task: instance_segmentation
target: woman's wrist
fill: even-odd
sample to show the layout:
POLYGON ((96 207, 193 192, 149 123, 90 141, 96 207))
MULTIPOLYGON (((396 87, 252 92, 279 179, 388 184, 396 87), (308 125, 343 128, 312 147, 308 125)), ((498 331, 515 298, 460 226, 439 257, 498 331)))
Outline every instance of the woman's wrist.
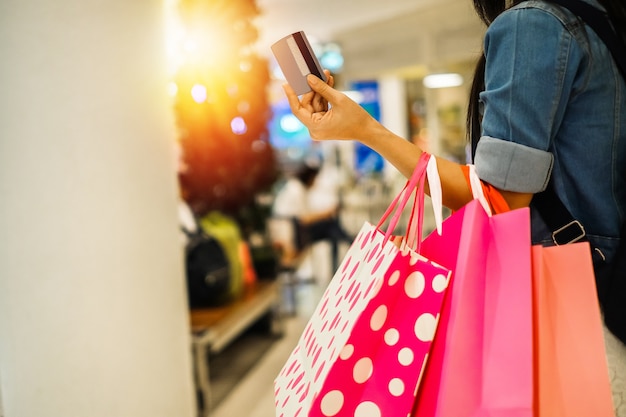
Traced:
POLYGON ((373 118, 367 121, 369 122, 361 124, 361 132, 360 137, 355 138, 363 144, 379 152, 381 147, 385 144, 389 136, 394 134, 383 125, 373 118))

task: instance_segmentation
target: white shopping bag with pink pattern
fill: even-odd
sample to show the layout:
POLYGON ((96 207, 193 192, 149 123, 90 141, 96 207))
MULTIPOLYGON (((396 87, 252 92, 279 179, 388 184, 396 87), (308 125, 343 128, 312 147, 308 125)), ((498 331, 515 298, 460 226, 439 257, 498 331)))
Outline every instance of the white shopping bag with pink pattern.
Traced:
POLYGON ((420 379, 436 329, 441 305, 450 277, 450 271, 423 258, 405 244, 401 250, 390 241, 389 237, 412 191, 418 187, 417 196, 409 231, 418 248, 421 234, 421 224, 423 205, 423 186, 428 158, 424 155, 404 191, 394 200, 377 227, 366 223, 358 234, 330 283, 295 348, 275 381, 276 417, 348 417, 376 417, 393 415, 406 416, 411 412, 420 379), (396 211, 385 234, 380 230, 380 226, 394 208, 396 211))

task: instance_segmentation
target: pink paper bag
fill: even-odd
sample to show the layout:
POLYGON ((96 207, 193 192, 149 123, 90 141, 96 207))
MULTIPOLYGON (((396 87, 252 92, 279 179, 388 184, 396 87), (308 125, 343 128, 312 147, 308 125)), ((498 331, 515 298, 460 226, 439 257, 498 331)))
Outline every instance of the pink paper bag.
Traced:
POLYGON ((423 241, 422 255, 454 271, 441 314, 441 318, 424 377, 420 386, 413 415, 417 417, 449 417, 484 416, 529 417, 533 415, 533 359, 530 236, 529 212, 527 208, 489 217, 478 201, 474 200, 443 222, 443 235, 432 234, 423 241))
POLYGON ((354 324, 374 294, 373 289, 381 286, 384 275, 398 251, 397 247, 389 241, 371 224, 365 223, 357 236, 330 282, 298 342, 275 381, 275 394, 276 416, 290 417, 305 416, 310 409, 314 398, 319 393, 332 365, 337 359, 349 336, 354 324))
POLYGON ((532 247, 535 324, 536 371, 537 417, 610 417, 614 416, 604 343, 600 310, 597 297, 591 256, 588 242, 553 247, 532 247))
POLYGON ((436 328, 444 292, 447 287, 450 274, 448 270, 433 264, 417 254, 409 252, 396 255, 385 275, 381 286, 356 322, 347 341, 330 371, 319 394, 314 400, 309 417, 366 417, 408 415, 412 409, 418 384, 425 365, 436 328))

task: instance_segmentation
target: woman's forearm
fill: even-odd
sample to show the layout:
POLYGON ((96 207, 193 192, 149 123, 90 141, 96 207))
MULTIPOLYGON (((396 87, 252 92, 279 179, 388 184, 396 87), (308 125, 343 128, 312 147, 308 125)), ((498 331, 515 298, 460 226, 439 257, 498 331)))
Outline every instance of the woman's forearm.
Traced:
MULTIPOLYGON (((357 140, 377 152, 400 171, 404 176, 410 177, 423 151, 414 144, 398 136, 386 128, 367 113, 359 104, 313 75, 309 75, 307 79, 314 92, 305 94, 301 101, 289 85, 285 85, 285 91, 293 114, 307 127, 312 138, 316 140, 357 140)), ((442 188, 443 205, 455 210, 472 200, 472 194, 460 165, 454 162, 438 157, 437 159, 442 188)), ((502 193, 510 207, 514 208, 529 204, 532 194, 510 193, 502 193)))
MULTIPOLYGON (((416 145, 390 131, 381 124, 374 121, 362 130, 361 142, 375 151, 388 161, 406 177, 410 177, 423 151, 416 145)), ((437 164, 443 191, 443 204, 452 209, 457 209, 472 200, 472 195, 459 164, 442 158, 437 158, 437 164)))

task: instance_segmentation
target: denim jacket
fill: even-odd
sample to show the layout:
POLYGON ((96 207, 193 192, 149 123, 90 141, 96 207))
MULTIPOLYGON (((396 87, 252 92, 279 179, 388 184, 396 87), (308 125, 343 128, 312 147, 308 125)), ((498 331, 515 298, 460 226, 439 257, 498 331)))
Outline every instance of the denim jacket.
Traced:
MULTIPOLYGON (((626 211, 626 85, 608 50, 601 39, 578 18, 558 5, 536 0, 522 3, 504 12, 494 20, 487 30, 484 42, 486 60, 485 90, 480 96, 482 111, 482 134, 475 155, 476 171, 481 179, 503 190, 530 193, 543 192, 552 174, 557 194, 575 218, 583 224, 594 251, 594 261, 612 258, 619 240, 618 236, 626 211)), ((547 244, 552 241, 551 233, 531 205, 533 242, 547 244)), ((585 1, 601 9, 596 0, 585 1)))

